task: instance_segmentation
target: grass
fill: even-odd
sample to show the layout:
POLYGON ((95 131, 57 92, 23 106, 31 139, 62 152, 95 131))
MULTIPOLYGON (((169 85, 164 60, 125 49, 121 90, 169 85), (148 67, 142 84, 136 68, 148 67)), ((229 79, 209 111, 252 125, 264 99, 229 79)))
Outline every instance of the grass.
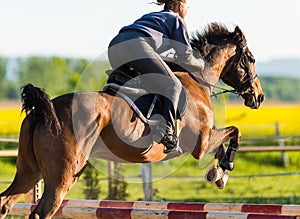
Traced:
MULTIPOLYGON (((213 184, 207 184, 204 179, 206 169, 212 164, 208 161, 206 166, 188 155, 168 161, 153 164, 153 186, 155 191, 155 201, 187 201, 210 202, 221 202, 266 203, 289 204, 300 204, 300 184, 298 183, 300 179, 299 171, 300 167, 300 162, 299 153, 293 152, 289 152, 290 164, 288 167, 284 167, 281 159, 281 153, 277 152, 273 153, 255 153, 239 154, 236 159, 236 166, 234 171, 230 173, 230 177, 227 185, 224 190, 220 190, 213 184), (295 173, 288 176, 287 173, 295 173)), ((142 185, 140 175, 140 164, 122 164, 124 177, 137 176, 133 178, 125 178, 128 184, 127 191, 129 194, 128 200, 143 200, 142 185)), ((85 198, 82 196, 79 197, 80 191, 85 182, 81 181, 73 187, 67 197, 71 199, 78 198, 85 198)), ((105 199, 107 195, 107 181, 103 179, 101 182, 101 190, 100 199, 105 199)), ((106 178, 106 163, 103 161, 99 161, 103 168, 99 169, 102 178, 106 178)), ((211 156, 206 160, 212 161, 211 156)))
MULTIPOLYGON (((154 197, 156 201, 192 201, 215 202, 272 203, 300 204, 300 186, 299 182, 300 160, 299 152, 287 152, 291 164, 287 167, 284 167, 281 157, 281 153, 277 152, 270 153, 252 153, 238 154, 236 158, 235 169, 230 175, 228 183, 224 190, 217 189, 215 185, 207 184, 204 179, 206 169, 213 163, 213 155, 208 155, 200 162, 187 155, 165 162, 153 163, 153 186, 155 190, 155 195, 154 197), (277 176, 272 174, 280 174, 277 176)), ((243 135, 243 139, 248 138, 267 137, 275 135, 275 123, 279 123, 279 128, 281 135, 286 136, 291 135, 300 136, 300 119, 299 115, 300 105, 294 104, 281 104, 267 105, 258 110, 251 110, 239 105, 234 104, 215 108, 218 125, 220 127, 227 125, 235 125, 240 128, 243 135)), ((143 200, 143 194, 140 173, 141 165, 137 164, 122 164, 123 174, 127 183, 128 200, 143 200)), ((14 136, 18 135, 18 129, 24 115, 21 115, 19 109, 0 109, 0 136, 14 136)), ((4 158, 0 158, 0 182, 4 181, 11 182, 14 176, 15 170, 15 160, 4 158)), ((99 199, 106 199, 108 191, 107 178, 107 161, 97 161, 97 165, 100 175, 101 193, 99 199)), ((86 183, 81 178, 65 197, 71 199, 84 199, 83 189, 86 183)), ((0 190, 3 191, 9 184, 0 183, 0 190)), ((295 144, 300 143, 296 141, 295 144)))
MULTIPOLYGON (((300 204, 300 192, 299 175, 286 175, 272 176, 273 173, 281 173, 296 172, 300 170, 299 154, 295 152, 288 153, 292 164, 287 168, 283 167, 280 153, 265 153, 257 154, 251 153, 238 155, 235 163, 236 167, 234 171, 230 173, 230 177, 227 185, 224 190, 220 190, 213 184, 207 184, 203 178, 206 170, 209 165, 203 166, 197 161, 189 156, 174 159, 167 162, 153 164, 153 186, 155 190, 155 201, 191 201, 217 203, 266 203, 289 204, 300 204)), ((124 177, 137 176, 134 178, 125 178, 128 184, 127 189, 129 196, 126 200, 143 200, 142 186, 140 176, 140 164, 122 164, 124 177)), ((1 170, 0 181, 5 181, 10 182, 13 178, 15 167, 10 161, 9 163, 1 159, 0 166, 1 170), (5 172, 1 171, 5 169, 5 172)), ((101 190, 99 199, 105 199, 108 193, 106 175, 106 161, 100 161, 102 168, 98 170, 101 174, 100 178, 101 190)), ((85 183, 83 180, 79 180, 67 195, 66 199, 84 199, 83 190, 85 183)), ((0 184, 1 191, 9 184, 0 184)))

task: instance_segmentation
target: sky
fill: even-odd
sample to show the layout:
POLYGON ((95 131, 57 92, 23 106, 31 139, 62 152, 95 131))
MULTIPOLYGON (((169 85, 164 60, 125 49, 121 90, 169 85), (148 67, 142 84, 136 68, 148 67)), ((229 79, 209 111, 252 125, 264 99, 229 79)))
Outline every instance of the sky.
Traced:
MULTIPOLYGON (((131 23, 146 13, 161 10, 162 6, 151 4, 152 0, 31 0, 0 0, 0 56, 21 57, 34 55, 49 56, 56 56, 93 59, 105 52, 110 41, 118 32, 120 28, 131 23)), ((262 62, 285 58, 300 58, 300 30, 299 26, 300 16, 300 0, 253 0, 249 1, 241 0, 206 0, 190 0, 190 7, 186 22, 190 33, 203 28, 210 22, 220 22, 233 29, 236 24, 241 28, 247 38, 249 47, 258 61, 262 62)))

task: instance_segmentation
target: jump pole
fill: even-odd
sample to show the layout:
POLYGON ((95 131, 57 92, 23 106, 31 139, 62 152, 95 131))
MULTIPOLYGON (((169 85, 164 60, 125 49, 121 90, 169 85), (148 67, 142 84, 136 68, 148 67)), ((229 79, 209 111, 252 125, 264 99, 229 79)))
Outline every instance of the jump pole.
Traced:
POLYGON ((218 212, 231 212, 254 213, 272 214, 295 215, 300 215, 300 205, 291 205, 269 204, 222 204, 208 203, 180 202, 152 202, 138 201, 134 202, 124 201, 92 200, 64 200, 62 204, 64 206, 76 206, 97 207, 120 208, 147 209, 170 210, 182 210, 195 211, 218 212))
MULTIPOLYGON (((298 216, 287 215, 269 214, 258 214, 238 212, 210 212, 182 210, 170 210, 148 209, 122 208, 91 207, 81 206, 61 206, 57 212, 54 217, 72 218, 89 219, 95 218, 96 219, 112 218, 133 219, 197 219, 201 218, 206 219, 248 219, 299 219, 298 216)), ((36 205, 28 204, 17 204, 11 209, 10 215, 24 216, 28 216, 32 212, 36 205)))

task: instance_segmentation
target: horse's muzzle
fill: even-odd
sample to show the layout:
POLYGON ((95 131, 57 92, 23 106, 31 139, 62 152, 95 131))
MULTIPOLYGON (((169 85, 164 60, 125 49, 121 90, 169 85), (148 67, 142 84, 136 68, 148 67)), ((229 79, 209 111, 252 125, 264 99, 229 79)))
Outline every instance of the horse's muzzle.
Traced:
POLYGON ((244 105, 250 107, 252 109, 257 109, 259 108, 261 104, 264 100, 265 99, 264 94, 260 94, 256 96, 255 93, 246 93, 241 96, 244 98, 244 105))

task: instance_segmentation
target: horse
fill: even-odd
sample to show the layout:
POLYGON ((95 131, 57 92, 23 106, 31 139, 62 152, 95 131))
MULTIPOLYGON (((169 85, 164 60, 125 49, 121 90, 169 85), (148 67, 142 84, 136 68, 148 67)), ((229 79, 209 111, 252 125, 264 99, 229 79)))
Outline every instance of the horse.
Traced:
MULTIPOLYGON (((16 166, 17 170, 13 182, 0 196, 1 218, 5 217, 16 202, 42 179, 44 180, 44 191, 39 202, 28 218, 51 218, 59 208, 66 194, 78 179, 91 156, 120 162, 143 163, 157 162, 165 159, 168 155, 164 153, 164 146, 158 142, 151 140, 151 136, 147 138, 151 132, 151 126, 141 119, 126 100, 111 91, 75 92, 62 95, 51 100, 43 89, 28 84, 23 87, 22 95, 23 107, 27 114, 22 123, 20 130, 18 154, 16 166)), ((244 100, 244 105, 253 109, 258 109, 264 99, 264 94, 258 77, 255 70, 255 59, 248 47, 246 39, 241 29, 237 26, 231 32, 225 25, 217 23, 211 23, 204 30, 193 35, 191 39, 191 44, 194 49, 199 51, 206 64, 203 73, 182 71, 174 72, 181 82, 186 91, 187 101, 185 112, 178 124, 180 146, 184 153, 189 153, 196 159, 201 159, 204 155, 213 151, 216 153, 223 171, 231 171, 233 167, 233 159, 241 138, 241 134, 238 128, 234 126, 219 128, 215 127, 213 109, 210 96, 214 88, 220 80, 232 87, 234 92, 240 95, 244 100), (229 145, 225 153, 223 144, 229 140, 229 145)))

